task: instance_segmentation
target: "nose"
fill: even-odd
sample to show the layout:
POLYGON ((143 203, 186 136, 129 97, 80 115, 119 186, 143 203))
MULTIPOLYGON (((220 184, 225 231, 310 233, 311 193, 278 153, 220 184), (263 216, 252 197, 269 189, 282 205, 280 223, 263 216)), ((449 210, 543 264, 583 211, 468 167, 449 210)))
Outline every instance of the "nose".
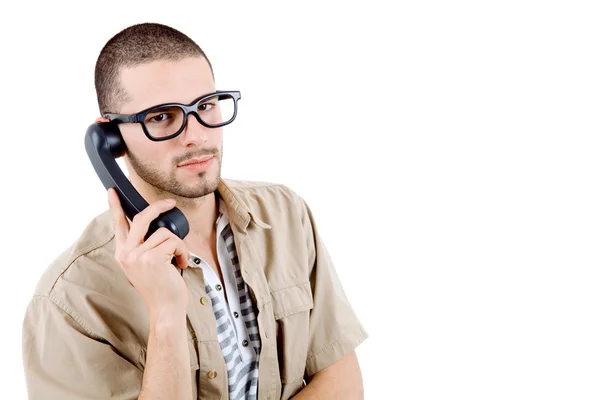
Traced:
POLYGON ((200 124, 197 118, 194 114, 188 114, 186 124, 183 131, 179 136, 184 145, 187 146, 191 144, 202 146, 207 142, 209 132, 209 128, 207 128, 200 124))

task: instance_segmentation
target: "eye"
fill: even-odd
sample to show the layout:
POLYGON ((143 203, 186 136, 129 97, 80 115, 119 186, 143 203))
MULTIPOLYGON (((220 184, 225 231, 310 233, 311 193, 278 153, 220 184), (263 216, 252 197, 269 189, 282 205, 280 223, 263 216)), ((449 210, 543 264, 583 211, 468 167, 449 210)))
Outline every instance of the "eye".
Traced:
POLYGON ((163 122, 170 118, 172 118, 169 114, 165 113, 161 113, 153 116, 148 119, 148 122, 163 122))
POLYGON ((215 105, 214 103, 206 102, 208 103, 203 103, 198 106, 198 110, 201 111, 209 111, 215 107, 215 105))

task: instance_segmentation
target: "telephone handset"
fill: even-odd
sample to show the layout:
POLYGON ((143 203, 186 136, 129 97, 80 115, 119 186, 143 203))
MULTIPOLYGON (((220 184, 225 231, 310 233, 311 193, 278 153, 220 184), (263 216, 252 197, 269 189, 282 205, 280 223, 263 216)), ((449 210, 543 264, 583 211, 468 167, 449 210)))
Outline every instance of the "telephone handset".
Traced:
MULTIPOLYGON (((85 147, 89 158, 98 176, 106 189, 115 188, 126 216, 131 220, 136 214, 145 209, 149 205, 146 201, 137 191, 126 177, 115 160, 126 153, 126 147, 117 124, 112 122, 101 122, 90 125, 85 136, 85 147)), ((185 215, 175 207, 159 215, 150 225, 145 240, 157 230, 163 226, 182 239, 189 233, 189 225, 185 215)))

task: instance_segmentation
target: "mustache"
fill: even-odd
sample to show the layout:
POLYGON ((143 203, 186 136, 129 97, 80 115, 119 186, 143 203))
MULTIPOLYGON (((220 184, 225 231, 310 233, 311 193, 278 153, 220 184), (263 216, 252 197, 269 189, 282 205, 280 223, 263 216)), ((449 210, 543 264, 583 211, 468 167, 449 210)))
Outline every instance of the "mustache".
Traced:
POLYGON ((188 153, 174 159, 174 165, 177 165, 187 161, 194 158, 208 155, 217 156, 219 152, 218 148, 214 147, 216 148, 207 148, 188 153))

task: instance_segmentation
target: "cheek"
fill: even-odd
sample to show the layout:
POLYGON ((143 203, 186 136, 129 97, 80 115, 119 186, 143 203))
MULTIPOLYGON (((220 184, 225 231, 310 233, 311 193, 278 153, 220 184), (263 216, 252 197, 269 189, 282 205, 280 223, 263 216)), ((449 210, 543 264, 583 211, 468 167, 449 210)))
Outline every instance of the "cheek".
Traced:
POLYGON ((125 126, 121 128, 121 132, 129 152, 133 154, 138 161, 147 166, 165 172, 169 172, 172 168, 172 159, 169 155, 171 152, 169 141, 163 142, 155 142, 147 138, 140 127, 132 126, 125 126))
POLYGON ((217 128, 213 134, 211 135, 209 140, 210 142, 210 147, 215 147, 221 150, 222 143, 223 139, 223 128, 217 128))
POLYGON ((120 131, 123 138, 127 147, 133 149, 138 149, 142 148, 145 143, 149 141, 145 135, 140 125, 138 124, 125 124, 119 126, 120 131))

